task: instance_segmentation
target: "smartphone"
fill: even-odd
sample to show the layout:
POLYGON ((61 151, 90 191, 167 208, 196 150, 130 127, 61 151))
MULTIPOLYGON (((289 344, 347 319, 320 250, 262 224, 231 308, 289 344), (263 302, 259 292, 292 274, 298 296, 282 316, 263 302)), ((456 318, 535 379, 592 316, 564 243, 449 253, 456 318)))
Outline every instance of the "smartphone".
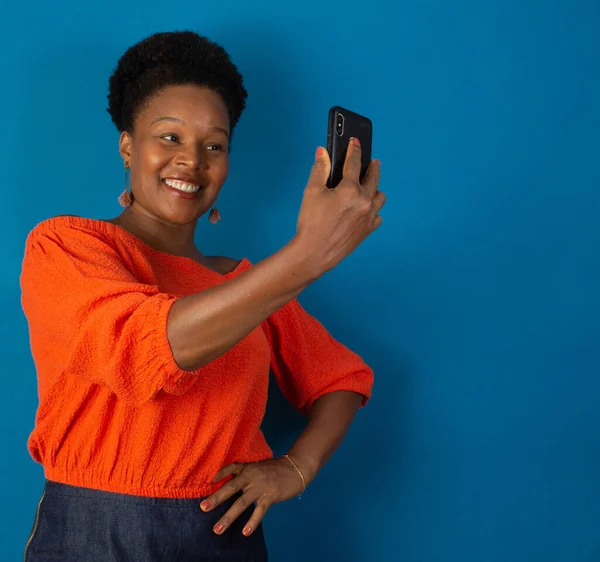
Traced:
POLYGON ((331 161, 331 172, 326 186, 332 188, 337 187, 343 176, 343 168, 350 138, 357 137, 361 144, 362 153, 360 178, 361 182, 371 161, 372 131, 372 123, 369 118, 338 106, 334 106, 329 110, 327 144, 327 148, 331 161))

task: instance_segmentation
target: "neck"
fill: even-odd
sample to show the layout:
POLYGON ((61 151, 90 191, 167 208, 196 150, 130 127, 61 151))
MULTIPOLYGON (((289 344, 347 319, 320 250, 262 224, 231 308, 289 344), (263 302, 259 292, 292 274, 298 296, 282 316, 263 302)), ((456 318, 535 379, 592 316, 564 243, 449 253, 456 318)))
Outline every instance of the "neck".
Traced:
POLYGON ((194 237, 197 220, 187 224, 169 223, 149 214, 145 211, 136 209, 135 204, 131 207, 126 208, 118 217, 110 221, 128 231, 156 250, 182 256, 193 257, 201 255, 194 242, 194 237))

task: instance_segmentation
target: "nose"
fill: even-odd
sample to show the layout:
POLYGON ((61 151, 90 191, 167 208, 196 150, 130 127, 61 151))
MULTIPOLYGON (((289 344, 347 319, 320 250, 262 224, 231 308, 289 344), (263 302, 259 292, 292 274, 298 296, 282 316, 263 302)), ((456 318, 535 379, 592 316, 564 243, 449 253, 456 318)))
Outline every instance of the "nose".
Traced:
POLYGON ((181 148, 183 149, 176 155, 175 164, 178 166, 184 166, 191 169, 206 169, 208 165, 205 152, 202 145, 200 143, 196 144, 194 143, 181 148))

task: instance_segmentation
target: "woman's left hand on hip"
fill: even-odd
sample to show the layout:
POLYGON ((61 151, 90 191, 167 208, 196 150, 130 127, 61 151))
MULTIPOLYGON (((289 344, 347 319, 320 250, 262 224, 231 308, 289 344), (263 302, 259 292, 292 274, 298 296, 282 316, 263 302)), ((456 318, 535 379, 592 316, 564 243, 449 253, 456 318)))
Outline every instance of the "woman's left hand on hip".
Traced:
POLYGON ((233 478, 217 491, 201 502, 200 506, 203 511, 209 512, 237 493, 242 494, 219 520, 213 528, 215 533, 222 534, 252 503, 257 504, 251 517, 244 527, 243 534, 248 537, 258 526, 269 508, 274 504, 291 498, 300 494, 304 487, 300 476, 292 464, 286 458, 279 458, 246 464, 234 463, 225 467, 215 476, 214 483, 233 474, 233 478))

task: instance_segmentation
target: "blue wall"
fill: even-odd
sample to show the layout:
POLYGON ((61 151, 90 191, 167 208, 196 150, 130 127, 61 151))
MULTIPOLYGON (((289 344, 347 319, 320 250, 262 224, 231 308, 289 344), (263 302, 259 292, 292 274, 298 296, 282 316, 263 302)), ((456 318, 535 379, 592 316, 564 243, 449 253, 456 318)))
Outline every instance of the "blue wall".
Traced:
MULTIPOLYGON (((0 500, 1 560, 20 560, 43 483, 42 473, 25 449, 37 405, 35 374, 17 285, 25 236, 36 223, 57 213, 106 218, 116 215, 123 178, 116 133, 105 110, 107 79, 121 53, 131 44, 158 30, 192 28, 224 44, 243 73, 251 96, 235 138, 231 176, 219 204, 224 219, 216 228, 203 220, 197 238, 202 250, 258 260, 285 244, 293 234, 300 200, 316 145, 324 143, 327 108, 336 103, 372 116, 375 130, 374 155, 382 160, 382 188, 388 196, 383 225, 356 253, 305 292, 300 301, 336 335, 374 366, 377 378, 373 401, 358 417, 345 444, 302 499, 275 507, 266 523, 273 561, 534 562, 590 562, 600 560, 600 327, 600 5, 594 0, 561 1, 330 1, 293 8, 282 2, 118 2, 112 0, 93 7, 81 2, 14 3, 3 8, 1 126, 3 204, 0 210, 3 231, 0 353, 2 357, 0 500)), ((300 425, 275 392, 265 427, 277 451, 285 447, 300 425)))

